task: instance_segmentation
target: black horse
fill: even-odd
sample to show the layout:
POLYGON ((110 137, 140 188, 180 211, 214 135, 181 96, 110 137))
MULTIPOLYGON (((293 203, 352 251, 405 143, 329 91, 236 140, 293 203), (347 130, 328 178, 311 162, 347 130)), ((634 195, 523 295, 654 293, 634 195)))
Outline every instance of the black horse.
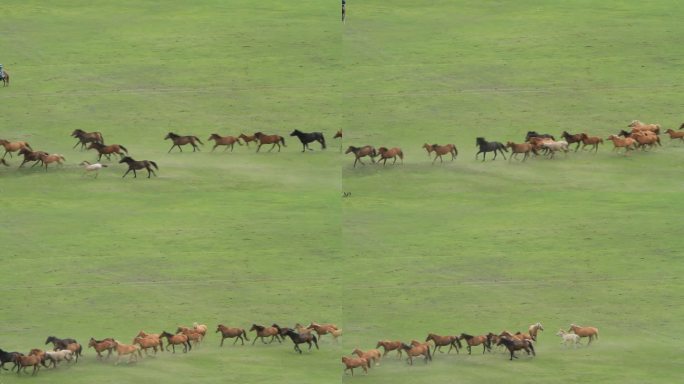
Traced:
POLYGON ((529 138, 538 137, 545 138, 549 138, 555 141, 555 139, 553 135, 549 134, 539 134, 538 132, 534 131, 528 131, 525 138, 525 141, 529 141, 531 139, 529 138))
POLYGON ((506 148, 502 143, 494 141, 495 142, 490 142, 486 141, 483 137, 476 137, 476 146, 479 146, 479 150, 476 154, 476 159, 479 154, 483 152, 483 157, 482 161, 485 161, 486 152, 494 152, 494 156, 493 160, 495 160, 497 155, 497 151, 501 152, 502 156, 506 159, 504 152, 508 152, 506 148))
POLYGON ((132 170, 134 173, 134 177, 137 178, 136 170, 146 169, 148 172, 148 178, 150 178, 152 173, 157 176, 152 167, 158 170, 159 169, 157 165, 154 161, 145 160, 139 161, 132 159, 131 157, 125 156, 118 163, 126 163, 129 167, 125 174, 121 177, 123 178, 132 170))
POLYGON ((510 360, 513 360, 513 358, 519 358, 513 354, 517 350, 525 350, 529 356, 531 350, 532 355, 536 356, 534 348, 532 344, 529 340, 524 340, 510 339, 506 337, 501 337, 496 346, 503 345, 509 350, 510 354, 510 360))
POLYGON ((278 330, 282 336, 289 336, 294 344, 294 350, 302 354, 302 350, 299 348, 298 344, 307 343, 311 351, 313 341, 317 349, 319 349, 316 336, 310 333, 308 334, 300 334, 289 328, 282 328, 278 330))
POLYGON ((17 352, 8 352, 1 349, 0 350, 0 368, 5 369, 3 370, 8 370, 8 369, 4 367, 4 364, 9 362, 14 363, 12 370, 14 370, 14 369, 17 365, 15 361, 16 357, 22 355, 21 353, 17 352))
POLYGON ((308 144, 314 141, 318 141, 322 147, 321 149, 326 149, 325 139, 321 132, 317 132, 305 133, 295 129, 289 136, 297 136, 301 142, 303 146, 303 153, 307 149, 312 150, 308 146, 308 144))
POLYGON ((56 351, 57 350, 67 349, 67 346, 70 344, 79 343, 74 339, 69 338, 61 339, 54 336, 49 336, 46 341, 45 345, 52 343, 56 351))

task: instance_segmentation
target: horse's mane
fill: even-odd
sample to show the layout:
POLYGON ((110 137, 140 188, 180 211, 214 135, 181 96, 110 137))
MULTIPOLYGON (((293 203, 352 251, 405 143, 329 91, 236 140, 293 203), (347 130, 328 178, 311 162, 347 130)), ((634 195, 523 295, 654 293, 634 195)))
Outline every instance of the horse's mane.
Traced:
POLYGON ((474 337, 471 335, 467 335, 469 334, 462 333, 462 337, 466 339, 469 339, 474 337))
POLYGON ((168 135, 169 136, 173 138, 180 137, 180 136, 172 132, 169 132, 168 135))
POLYGON ((253 324, 253 327, 258 330, 260 331, 264 329, 265 329, 265 327, 260 325, 253 324))

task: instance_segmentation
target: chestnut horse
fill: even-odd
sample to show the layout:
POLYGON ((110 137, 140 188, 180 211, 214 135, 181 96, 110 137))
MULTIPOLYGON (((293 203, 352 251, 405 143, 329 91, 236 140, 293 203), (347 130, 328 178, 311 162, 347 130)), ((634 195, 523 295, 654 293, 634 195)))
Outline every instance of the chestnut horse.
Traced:
POLYGON ((439 157, 441 164, 443 161, 442 156, 447 154, 451 154, 451 161, 457 158, 458 152, 454 144, 447 144, 443 146, 436 144, 430 145, 426 143, 422 146, 427 150, 429 156, 431 152, 435 152, 435 157, 432 163, 434 164, 439 157))
POLYGON ((401 148, 395 147, 388 149, 385 147, 380 147, 377 152, 380 157, 377 163, 379 164, 381 160, 384 166, 386 165, 386 161, 391 158, 393 159, 393 164, 395 164, 398 156, 401 160, 401 164, 403 164, 403 158, 404 156, 401 148))
POLYGON ((380 348, 380 347, 384 348, 384 350, 383 357, 387 355, 390 351, 397 350, 398 354, 398 357, 401 358, 402 356, 402 349, 401 347, 403 343, 400 341, 381 340, 377 342, 376 347, 376 348, 380 348))
POLYGON ((92 348, 97 352, 98 361, 102 359, 101 353, 108 350, 107 359, 112 355, 112 351, 115 347, 113 338, 106 338, 100 341, 95 340, 92 336, 87 347, 92 348))
POLYGON ((345 364, 345 370, 342 372, 346 373, 346 371, 350 369, 352 377, 354 375, 353 370, 355 368, 361 367, 367 375, 368 371, 368 367, 370 366, 370 362, 367 359, 359 357, 356 358, 344 356, 341 359, 342 363, 345 364))
POLYGON ((462 346, 458 336, 441 336, 436 334, 430 333, 425 340, 426 342, 432 340, 435 346, 433 351, 433 355, 439 348, 440 353, 444 353, 441 351, 441 347, 449 345, 450 347, 447 353, 449 353, 455 347, 458 355, 459 350, 462 346))
POLYGON ((421 343, 414 340, 411 345, 404 344, 403 342, 401 347, 406 353, 408 356, 407 361, 411 366, 413 363, 413 357, 421 356, 425 356, 424 362, 426 363, 433 358, 430 351, 430 343, 421 343))
POLYGON ((523 143, 517 144, 508 140, 506 147, 511 148, 511 152, 512 154, 508 157, 510 162, 517 154, 521 153, 525 154, 522 161, 524 161, 528 158, 530 151, 536 155, 538 154, 533 144, 529 143, 523 143))
POLYGON ((238 139, 242 139, 249 148, 249 143, 255 141, 253 142, 258 142, 258 140, 255 135, 248 136, 242 133, 238 136, 238 139))
POLYGON ((534 348, 530 340, 521 340, 513 338, 501 337, 497 345, 503 345, 509 350, 510 354, 510 360, 513 360, 513 358, 518 358, 514 353, 515 351, 520 350, 525 350, 529 356, 531 350, 532 355, 536 356, 534 348))
POLYGON ((594 338, 598 339, 599 335, 599 330, 595 327, 584 327, 573 324, 571 324, 568 332, 572 332, 581 337, 588 337, 589 339, 587 346, 589 346, 594 338))
POLYGON ((2 158, 4 159, 7 154, 9 153, 12 159, 12 152, 17 152, 24 148, 27 148, 32 151, 33 150, 28 142, 22 141, 11 142, 0 138, 0 145, 4 146, 5 152, 2 158))
MULTIPOLYGON (((333 138, 333 139, 337 139, 338 138, 342 139, 343 136, 342 131, 343 130, 338 130, 335 134, 333 138)), ((340 140, 340 145, 339 150, 341 153, 342 149, 342 140, 340 140)))
POLYGON ((213 133, 208 139, 208 141, 214 140, 215 144, 211 151, 215 151, 215 148, 221 145, 226 146, 225 151, 230 147, 232 153, 236 141, 241 147, 242 145, 239 139, 233 136, 221 136, 215 133, 213 133))
POLYGON ((382 357, 380 350, 376 349, 372 349, 365 351, 361 350, 357 348, 351 352, 359 357, 367 359, 369 363, 369 369, 371 366, 371 362, 378 366, 380 365, 380 361, 382 357))
POLYGON ((286 147, 284 137, 277 135, 266 135, 261 132, 257 132, 253 135, 259 140, 259 144, 257 148, 256 152, 259 152, 261 146, 265 144, 273 144, 269 151, 270 153, 277 144, 279 153, 281 149, 281 145, 286 147))
POLYGON ((624 138, 619 137, 615 135, 611 135, 606 139, 613 142, 614 146, 613 151, 615 151, 621 148, 625 148, 625 154, 630 151, 636 148, 636 144, 637 144, 636 140, 630 137, 624 138))
POLYGON ((163 347, 162 342, 160 338, 152 337, 138 337, 140 336, 134 338, 132 344, 136 344, 144 351, 146 356, 148 355, 147 350, 151 348, 154 350, 154 354, 156 355, 158 349, 163 352, 163 347))
POLYGON ((671 140, 678 139, 684 141, 684 132, 676 131, 675 131, 671 129, 667 129, 666 132, 670 136, 671 140))
POLYGON ((199 142, 202 145, 204 145, 198 137, 194 136, 181 136, 171 132, 170 132, 165 136, 164 140, 168 139, 172 140, 173 144, 167 153, 169 153, 174 147, 178 146, 181 153, 182 151, 182 145, 191 144, 193 148, 193 152, 201 150, 195 143, 195 141, 199 142))
POLYGON ((160 344, 160 348, 162 348, 164 347, 163 342, 163 338, 162 340, 161 334, 150 333, 150 334, 147 333, 142 330, 136 335, 136 337, 145 338, 153 338, 158 339, 160 344))
POLYGON ((468 353, 471 354, 471 347, 474 346, 483 345, 483 355, 488 349, 491 353, 491 336, 487 335, 472 336, 461 332, 459 339, 466 341, 468 353))
POLYGON ((178 334, 174 335, 164 331, 160 334, 160 338, 166 338, 167 340, 166 351, 168 351, 168 347, 172 345, 173 353, 175 353, 175 345, 179 344, 183 345, 183 353, 187 353, 188 351, 192 349, 188 336, 183 334, 178 334))
POLYGON ((80 144, 81 146, 81 151, 85 148, 88 143, 98 142, 104 145, 103 135, 99 132, 86 132, 80 129, 75 129, 71 134, 71 136, 78 139, 77 143, 71 148, 73 149, 80 144))
POLYGON ((43 351, 39 349, 32 349, 28 355, 16 355, 14 360, 15 364, 18 367, 17 372, 18 375, 23 369, 26 374, 26 367, 32 366, 33 370, 32 375, 36 375, 38 370, 40 369, 40 365, 44 360, 45 355, 43 351))
POLYGON ((266 344, 264 337, 271 337, 269 344, 273 342, 274 338, 280 343, 282 342, 278 332, 277 328, 273 327, 265 327, 257 324, 253 324, 249 331, 256 331, 256 336, 253 341, 252 346, 258 338, 261 338, 262 343, 266 344))
POLYGON ((124 157, 124 153, 128 154, 127 149, 123 145, 115 144, 109 145, 105 145, 99 142, 93 142, 87 148, 88 150, 95 149, 99 154, 98 159, 96 160, 100 161, 103 154, 109 160, 111 160, 110 154, 118 154, 122 158, 124 157))
POLYGON ((216 333, 221 332, 222 336, 220 346, 224 346, 223 345, 225 338, 235 338, 234 345, 239 339, 243 346, 245 340, 249 341, 246 332, 243 328, 233 328, 229 327, 219 324, 216 329, 216 333))
POLYGON ((334 324, 318 324, 314 322, 311 322, 309 326, 306 328, 311 329, 312 329, 316 332, 320 339, 323 335, 328 334, 333 334, 333 331, 337 331, 338 329, 336 325, 334 324))
POLYGON ((43 154, 39 157, 45 167, 45 171, 47 172, 48 164, 54 163, 55 162, 58 164, 62 165, 65 160, 64 156, 63 156, 59 154, 53 154, 51 155, 47 154, 43 154))
POLYGON ((139 345, 130 345, 122 344, 116 340, 114 340, 114 346, 117 352, 117 359, 115 364, 118 364, 122 356, 126 355, 130 355, 129 359, 129 363, 133 361, 134 357, 137 360, 142 357, 141 349, 139 345), (138 355, 136 357, 136 351, 138 355))
POLYGON ((358 161, 363 165, 365 165, 361 160, 362 157, 369 156, 371 159, 372 163, 375 163, 374 157, 378 155, 375 148, 369 145, 365 145, 367 146, 359 147, 349 146, 345 153, 345 154, 352 153, 355 155, 354 169, 358 161))
POLYGON ((581 140, 583 144, 582 147, 583 151, 587 145, 592 145, 596 153, 598 150, 598 144, 603 144, 603 140, 601 137, 595 136, 589 136, 585 133, 581 133, 582 137, 581 140))

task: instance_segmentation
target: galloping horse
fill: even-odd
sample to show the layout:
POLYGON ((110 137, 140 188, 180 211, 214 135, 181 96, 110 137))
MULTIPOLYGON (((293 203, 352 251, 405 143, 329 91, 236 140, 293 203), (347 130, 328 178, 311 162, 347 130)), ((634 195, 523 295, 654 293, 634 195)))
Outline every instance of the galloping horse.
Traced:
POLYGON ((86 146, 86 144, 91 143, 98 142, 104 145, 103 135, 99 132, 87 132, 80 129, 75 129, 71 134, 71 136, 77 138, 78 140, 72 149, 80 144, 82 151, 86 146))
POLYGON ((277 328, 273 327, 265 327, 257 324, 253 324, 249 331, 256 331, 256 336, 253 341, 252 346, 258 338, 261 338, 262 343, 266 344, 264 337, 271 337, 269 344, 273 342, 274 338, 280 343, 282 342, 278 332, 277 328))
POLYGON ((537 341, 537 337, 538 331, 543 331, 544 329, 541 323, 537 321, 537 323, 530 325, 528 329, 528 332, 531 337, 534 341, 537 341))
POLYGON ((432 356, 430 350, 430 343, 420 343, 416 341, 412 341, 412 345, 408 345, 403 343, 402 344, 401 348, 405 351, 408 356, 408 362, 411 366, 413 363, 413 357, 421 356, 425 356, 424 360, 426 364, 429 360, 432 360, 432 356))
POLYGON ((342 372, 346 373, 346 371, 350 369, 352 377, 354 375, 353 370, 355 368, 361 367, 367 375, 368 371, 368 367, 370 366, 370 362, 367 359, 359 357, 356 358, 344 356, 341 359, 342 363, 345 364, 345 370, 342 372))
POLYGON ((524 349, 529 356, 531 350, 532 355, 536 356, 534 348, 530 340, 521 340, 513 338, 501 337, 497 345, 504 345, 509 350, 510 354, 510 360, 513 360, 513 358, 519 358, 513 353, 518 350, 524 349))
POLYGON ((447 353, 449 353, 454 347, 459 354, 459 350, 462 346, 458 336, 441 336, 436 334, 430 333, 425 340, 426 342, 432 340, 435 346, 433 351, 433 355, 439 348, 440 353, 443 353, 440 348, 443 346, 449 345, 450 347, 447 353))
POLYGON ((352 153, 355 155, 354 169, 358 161, 363 165, 365 165, 361 160, 362 157, 369 156, 371 159, 372 163, 375 163, 374 157, 378 155, 375 148, 369 145, 363 147, 359 147, 349 146, 345 153, 345 154, 352 153))
POLYGON ((152 347, 156 356, 158 348, 163 352, 163 345, 161 339, 153 337, 135 337, 132 344, 137 344, 140 348, 140 349, 144 350, 146 357, 148 354, 147 350, 152 347))
POLYGON ((129 363, 133 361, 134 357, 137 362, 137 359, 142 357, 141 349, 139 345, 130 345, 122 344, 114 339, 114 345, 117 352, 117 359, 115 365, 119 363, 121 356, 126 355, 130 355, 129 359, 129 363), (135 355, 136 351, 138 354, 138 356, 135 355))
POLYGON ((371 362, 375 363, 375 365, 380 365, 380 361, 382 357, 380 350, 376 349, 371 349, 367 351, 363 351, 357 348, 351 354, 355 354, 360 357, 363 358, 367 359, 369 363, 369 369, 371 365, 371 362))
POLYGON ((48 164, 55 162, 61 165, 65 159, 63 155, 57 154, 47 155, 49 154, 44 154, 40 156, 40 160, 41 160, 45 167, 45 171, 47 172, 48 164))
POLYGON ((101 353, 105 351, 109 351, 106 357, 108 359, 112 353, 112 351, 115 347, 113 338, 107 338, 100 341, 96 340, 92 336, 87 347, 91 348, 92 347, 96 352, 99 360, 103 359, 101 353))
POLYGON ((524 153, 523 161, 525 161, 529 156, 530 151, 535 154, 538 154, 533 144, 529 143, 523 143, 517 144, 508 140, 506 147, 511 148, 511 154, 509 157, 509 162, 520 153, 524 153))
POLYGON ((6 70, 1 71, 3 72, 1 78, 3 82, 3 85, 4 87, 9 86, 10 81, 10 77, 6 70))
POLYGON ((403 343, 400 341, 381 340, 377 342, 376 347, 377 348, 383 347, 384 349, 383 357, 387 355, 390 351, 397 350, 399 358, 401 358, 402 354, 402 349, 401 347, 403 343))
POLYGON ((576 134, 571 134, 566 131, 563 131, 562 135, 561 135, 569 145, 575 143, 577 144, 575 148, 576 153, 579 148, 580 144, 582 140, 582 133, 576 134))
POLYGON ((238 136, 238 139, 242 139, 249 148, 249 143, 253 141, 256 142, 258 142, 258 140, 255 135, 248 136, 242 133, 238 136))
POLYGON ((169 153, 174 147, 178 146, 181 153, 182 151, 181 145, 191 144, 193 148, 193 152, 201 150, 195 143, 195 141, 199 142, 202 145, 204 145, 198 137, 194 136, 181 136, 171 132, 170 132, 165 136, 164 140, 168 139, 172 140, 173 144, 167 153, 169 153))
POLYGON ((594 338, 598 339, 599 335, 599 330, 595 327, 584 327, 573 324, 571 324, 568 332, 572 332, 581 337, 588 337, 589 339, 587 346, 591 344, 591 343, 594 338))
POLYGON ((69 349, 67 348, 69 344, 77 344, 78 342, 74 339, 69 338, 61 339, 54 336, 50 336, 45 340, 45 345, 52 343, 54 347, 55 350, 65 349, 69 349))
POLYGON ((242 342, 243 346, 245 340, 249 341, 246 332, 243 328, 235 328, 227 327, 221 324, 219 324, 216 329, 216 333, 221 332, 222 336, 221 342, 220 346, 224 346, 223 345, 225 338, 235 338, 234 345, 238 339, 242 342))
MULTIPOLYGON (((333 138, 333 139, 337 139, 338 138, 342 139, 343 136, 342 131, 343 130, 338 130, 335 134, 333 138)), ((342 149, 342 140, 340 140, 340 145, 339 150, 341 153, 342 149)))
POLYGON ((504 152, 508 152, 506 148, 502 143, 494 141, 490 142, 486 141, 484 137, 476 137, 476 146, 479 147, 479 151, 476 154, 476 161, 479 154, 483 152, 483 157, 482 161, 485 161, 486 153, 494 151, 494 156, 493 160, 495 160, 497 155, 497 151, 501 153, 505 160, 506 158, 504 152))
POLYGON ((339 329, 337 327, 335 324, 320 324, 313 322, 312 321, 308 327, 306 328, 311 329, 312 329, 318 334, 319 338, 320 339, 323 335, 328 334, 332 334, 339 329))
POLYGON ((148 172, 148 178, 150 178, 152 173, 157 176, 152 167, 158 170, 157 164, 153 161, 146 160, 138 161, 135 160, 130 157, 126 156, 119 161, 119 163, 126 163, 129 168, 122 177, 122 178, 126 176, 131 170, 134 172, 134 177, 137 178, 136 170, 146 169, 148 172))
POLYGON ((213 151, 220 145, 226 146, 225 151, 230 147, 232 153, 234 145, 237 142, 241 147, 242 145, 239 139, 233 136, 226 136, 224 137, 214 133, 208 138, 208 141, 214 140, 215 144, 211 151, 213 151))
POLYGON ((581 133, 582 137, 581 140, 583 144, 582 147, 583 151, 587 145, 592 145, 596 153, 598 150, 598 144, 603 144, 603 140, 601 137, 595 136, 589 136, 585 133, 581 133))
POLYGON ((18 366, 17 373, 20 374, 22 367, 26 374, 26 367, 33 366, 33 370, 32 375, 36 375, 36 374, 40 367, 40 365, 44 360, 45 352, 39 349, 34 349, 30 351, 29 355, 16 355, 14 361, 16 366, 18 366))
POLYGON ((321 149, 326 149, 326 145, 324 136, 322 132, 317 132, 305 133, 295 129, 289 136, 297 136, 301 142, 303 146, 302 152, 305 152, 306 149, 313 150, 308 147, 309 142, 318 141, 321 145, 321 149))
POLYGON ((19 154, 24 156, 24 160, 19 167, 20 168, 26 163, 31 161, 36 162, 31 166, 33 167, 38 164, 38 162, 42 163, 41 157, 43 156, 50 155, 46 152, 42 151, 32 151, 25 147, 24 147, 19 150, 19 154))
POLYGON ((263 144, 273 144, 269 151, 270 153, 277 144, 278 148, 279 153, 281 149, 280 143, 281 144, 286 147, 284 137, 277 135, 266 135, 261 132, 257 132, 253 135, 259 140, 259 144, 256 152, 259 152, 260 148, 263 144))
POLYGON ((290 337, 294 344, 294 350, 302 354, 302 350, 299 348, 298 344, 307 343, 310 351, 312 347, 312 342, 314 343, 317 349, 319 349, 316 336, 309 333, 300 334, 289 328, 283 333, 281 333, 281 337, 282 336, 286 335, 290 337))
POLYGON ((9 153, 12 159, 12 152, 20 151, 21 149, 26 148, 32 151, 32 148, 27 142, 23 141, 11 142, 0 138, 0 145, 4 146, 5 152, 2 158, 4 159, 7 154, 9 153))
POLYGON ((1 349, 0 350, 0 368, 6 370, 8 369, 4 367, 5 362, 6 363, 11 362, 15 363, 16 357, 22 355, 21 353, 17 352, 8 352, 1 349))
POLYGON ((183 345, 183 353, 187 353, 188 351, 192 349, 188 336, 184 334, 180 334, 174 335, 164 331, 160 334, 160 338, 164 336, 167 340, 166 351, 168 351, 168 347, 172 345, 173 353, 175 353, 175 345, 179 344, 183 345))
POLYGON ((447 154, 451 154, 451 161, 457 158, 458 152, 454 144, 447 144, 443 146, 436 144, 430 145, 426 143, 422 146, 427 150, 429 156, 431 152, 435 152, 435 157, 433 161, 433 165, 439 157, 441 164, 443 161, 442 156, 447 154))
POLYGON ((377 152, 380 157, 381 158, 377 161, 378 165, 382 160, 384 166, 386 165, 386 161, 391 158, 393 159, 393 164, 395 164, 398 156, 401 160, 401 164, 403 164, 403 158, 404 156, 401 148, 395 147, 388 149, 385 147, 380 147, 377 152))
POLYGON ((666 132, 670 136, 671 140, 678 139, 684 141, 684 132, 675 131, 671 129, 667 129, 666 132))
POLYGON ((109 160, 111 160, 110 154, 118 154, 122 159, 124 156, 124 151, 128 156, 128 151, 123 145, 115 144, 109 145, 105 145, 99 142, 93 142, 87 148, 88 150, 95 149, 99 154, 97 161, 100 161, 103 154, 109 160))
POLYGON ((463 333, 462 332, 459 338, 466 341, 469 354, 471 354, 471 346, 483 345, 483 355, 487 349, 491 352, 491 336, 487 335, 473 336, 463 333))

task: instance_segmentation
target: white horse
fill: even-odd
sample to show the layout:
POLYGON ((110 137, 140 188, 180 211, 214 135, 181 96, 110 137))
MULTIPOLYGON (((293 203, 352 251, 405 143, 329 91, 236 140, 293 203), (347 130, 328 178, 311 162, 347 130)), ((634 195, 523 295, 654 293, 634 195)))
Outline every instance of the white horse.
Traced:
POLYGON ((549 141, 542 143, 541 147, 547 150, 548 150, 550 154, 550 158, 554 158, 555 152, 559 151, 563 151, 567 156, 568 149, 568 145, 567 141, 563 140, 559 140, 561 141, 549 141))
POLYGON ((92 164, 87 161, 83 161, 80 165, 84 166, 84 171, 83 176, 84 176, 89 172, 94 172, 95 174, 95 178, 97 178, 99 171, 103 168, 108 166, 106 164, 96 163, 92 164))
POLYGON ((56 367, 57 363, 58 363, 64 360, 70 362, 73 358, 73 352, 70 350, 61 350, 57 351, 46 351, 45 353, 46 357, 52 364, 53 367, 56 367))
POLYGON ((563 345, 567 347, 568 344, 572 344, 575 349, 579 344, 580 346, 580 336, 576 334, 572 333, 568 333, 564 330, 560 329, 558 333, 556 333, 556 335, 561 337, 562 341, 561 340, 561 345, 563 345))

